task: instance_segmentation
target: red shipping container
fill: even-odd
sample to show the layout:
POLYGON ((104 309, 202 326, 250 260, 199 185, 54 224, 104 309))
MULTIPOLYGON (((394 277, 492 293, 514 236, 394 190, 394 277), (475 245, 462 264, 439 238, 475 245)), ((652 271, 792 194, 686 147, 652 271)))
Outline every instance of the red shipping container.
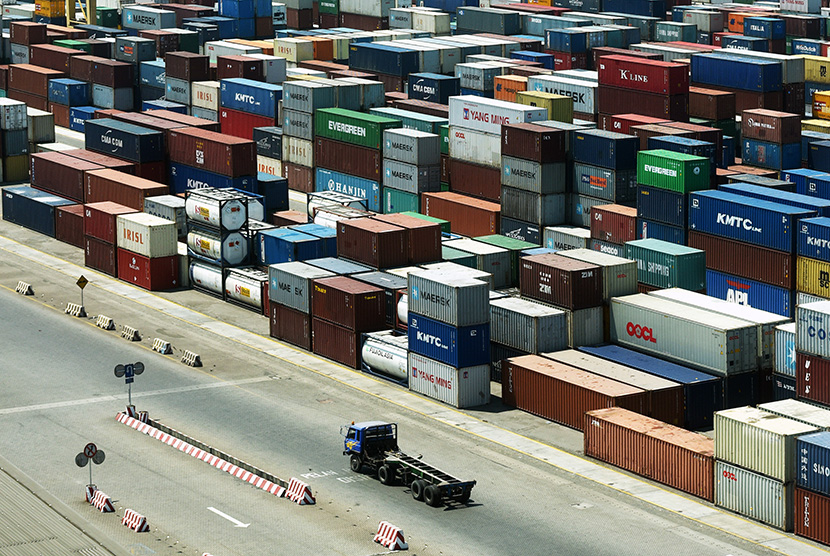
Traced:
POLYGON ((405 243, 408 247, 407 258, 407 263, 411 265, 440 261, 442 257, 442 232, 439 224, 403 214, 385 214, 374 216, 376 220, 398 226, 404 229, 406 234, 405 243))
POLYGON ((616 115, 608 115, 604 122, 605 114, 600 117, 601 128, 610 131, 626 134, 630 134, 630 129, 632 126, 653 124, 662 124, 670 121, 663 118, 657 118, 635 114, 618 114, 616 115))
POLYGON ((502 364, 502 399, 505 405, 517 408, 575 429, 583 431, 586 423, 585 415, 587 411, 612 407, 622 407, 638 413, 644 413, 645 403, 645 392, 641 389, 630 386, 535 355, 528 355, 504 360, 502 364))
POLYGON ((7 97, 16 100, 23 102, 29 107, 45 111, 48 107, 48 101, 46 97, 40 96, 23 91, 12 89, 7 89, 7 97))
POLYGON ((350 259, 378 269, 391 268, 407 265, 409 255, 408 235, 407 230, 393 224, 370 218, 356 218, 337 222, 337 253, 339 257, 350 259))
POLYGON ((270 336, 277 339, 291 343, 309 351, 312 351, 312 335, 311 324, 312 318, 310 314, 301 312, 272 301, 269 304, 270 336))
POLYGON ((552 74, 553 70, 545 68, 532 67, 524 66, 512 66, 507 68, 509 75, 529 77, 540 75, 548 75, 552 74))
POLYGON ((597 69, 599 84, 663 95, 678 95, 687 94, 689 89, 689 74, 688 69, 685 65, 662 61, 638 59, 633 57, 617 55, 602 56, 597 69))
POLYGON ((70 156, 94 163, 104 168, 120 171, 130 174, 134 174, 136 165, 134 163, 99 153, 83 149, 75 149, 61 152, 66 155, 70 156))
MULTIPOLYGON (((357 29, 365 31, 384 30, 389 28, 389 17, 383 17, 381 18, 357 14, 340 12, 340 26, 357 29)), ((292 26, 290 20, 287 25, 290 29, 292 26)))
POLYGON ((169 52, 165 57, 165 68, 166 76, 189 81, 204 81, 209 80, 209 56, 188 52, 169 52))
POLYGON ((84 236, 84 254, 85 266, 102 272, 113 277, 117 277, 117 265, 116 246, 92 237, 84 236))
POLYGON ((106 59, 101 57, 88 55, 82 56, 73 56, 70 61, 70 67, 69 76, 73 79, 89 82, 92 80, 92 69, 96 62, 106 59))
POLYGON ((55 236, 58 240, 83 249, 84 245, 84 205, 79 204, 59 207, 56 207, 55 214, 55 236))
POLYGON ((775 179, 779 177, 778 171, 774 170, 766 169, 738 164, 727 167, 728 169, 739 174, 750 174, 763 177, 769 177, 775 179))
POLYGON ((795 534, 830 546, 830 497, 806 490, 800 487, 795 487, 795 504, 794 528, 795 534))
POLYGON ((600 266, 553 254, 544 254, 521 258, 519 271, 520 289, 523 296, 573 310, 602 306, 602 278, 600 266))
POLYGON ((664 124, 647 124, 643 125, 633 125, 629 127, 629 134, 636 136, 640 139, 640 150, 648 150, 648 139, 651 137, 665 135, 672 135, 682 137, 693 137, 693 132, 668 126, 664 124))
POLYGON ((598 112, 607 114, 638 113, 657 118, 663 118, 676 121, 688 121, 688 94, 675 95, 671 96, 641 92, 636 90, 600 85, 597 89, 596 101, 598 112))
POLYGON ((333 62, 320 59, 316 59, 312 60, 305 60, 298 63, 298 67, 306 69, 310 69, 325 72, 330 79, 331 77, 331 72, 336 71, 346 71, 349 69, 348 65, 333 62))
POLYGON ((449 155, 441 153, 440 157, 441 171, 441 181, 443 184, 447 184, 451 186, 451 177, 450 164, 451 160, 449 155))
POLYGON ((314 24, 313 9, 298 9, 286 8, 286 21, 288 28, 303 30, 312 29, 314 24))
POLYGON ((706 85, 701 85, 707 88, 734 93, 736 98, 736 113, 740 113, 744 111, 759 108, 765 108, 771 110, 783 110, 783 91, 757 92, 706 85))
POLYGON ((179 37, 177 33, 161 30, 141 30, 139 33, 139 37, 152 39, 156 44, 156 54, 157 58, 165 58, 166 54, 177 51, 179 47, 179 37))
POLYGON ((351 70, 338 70, 331 72, 330 78, 334 79, 337 78, 345 78, 354 77, 372 80, 378 80, 377 74, 367 72, 351 70))
POLYGON ((360 369, 359 335, 353 331, 315 317, 312 326, 313 347, 314 353, 330 359, 355 369, 360 369))
POLYGON ((227 56, 217 56, 217 75, 218 79, 235 78, 244 78, 259 81, 264 81, 264 62, 263 60, 242 55, 231 55, 227 56))
POLYGON ((376 78, 383 83, 386 92, 406 92, 406 83, 402 77, 378 73, 376 78))
MULTIPOLYGON (((325 29, 331 29, 339 26, 340 19, 339 14, 332 14, 324 13, 319 15, 319 24, 320 28, 325 29)), ((273 29, 272 25, 270 29, 273 29)), ((270 26, 270 20, 269 23, 270 26)))
POLYGON ((31 45, 30 52, 29 63, 38 66, 48 68, 68 74, 70 71, 70 61, 73 56, 84 55, 85 51, 57 46, 49 44, 31 45))
POLYGON ((587 53, 582 53, 572 54, 564 52, 552 51, 545 51, 545 52, 554 56, 554 67, 556 71, 559 71, 571 69, 587 69, 587 53))
POLYGON ((591 227, 591 238, 617 244, 623 244, 637 239, 637 231, 636 222, 637 212, 636 208, 613 204, 596 206, 592 208, 591 227))
POLYGON ((797 143, 801 141, 800 115, 764 109, 755 109, 742 112, 741 119, 741 139, 755 139, 777 143, 797 143))
POLYGON ((116 244, 117 225, 116 222, 118 215, 131 214, 137 212, 134 208, 124 206, 114 202, 106 201, 101 202, 84 204, 84 229, 83 233, 85 236, 97 239, 107 243, 116 244))
POLYGON ((60 127, 69 128, 70 124, 70 107, 54 103, 48 103, 47 110, 53 114, 55 125, 60 127))
POLYGON ((123 111, 115 109, 97 109, 93 115, 93 119, 108 119, 113 117, 124 113, 123 111))
POLYGON ((164 133, 165 146, 167 142, 167 130, 188 127, 184 124, 155 117, 145 113, 126 112, 120 111, 116 111, 108 116, 119 121, 130 123, 151 129, 156 131, 160 131, 164 133))
POLYGON ((52 192, 60 196, 84 203, 85 172, 103 169, 102 166, 66 155, 60 152, 31 154, 30 159, 30 176, 32 185, 43 190, 52 192))
POLYGON ((689 92, 689 113, 690 117, 713 120, 733 119, 736 114, 736 95, 733 93, 706 88, 698 87, 690 87, 689 92))
POLYGON ((91 72, 92 82, 114 88, 121 88, 132 87, 134 84, 134 65, 126 62, 99 58, 93 63, 91 72))
POLYGON ((8 64, 0 65, 0 89, 4 90, 8 89, 8 84, 9 66, 8 64))
POLYGON ((442 118, 449 118, 449 109, 448 105, 441 104, 417 99, 407 99, 394 100, 394 107, 400 109, 407 110, 413 112, 429 115, 442 118))
POLYGON ((688 245, 706 252, 706 267, 721 272, 791 290, 795 288, 795 270, 793 254, 769 249, 762 247, 695 231, 689 231, 688 238, 688 245))
POLYGON ((385 326, 385 293, 383 289, 343 276, 314 280, 312 288, 312 314, 319 318, 357 332, 368 332, 382 330, 385 326))
POLYGON ((134 175, 143 179, 160 184, 167 182, 167 164, 163 161, 156 161, 154 162, 147 162, 134 165, 134 175))
POLYGON ((566 153, 565 142, 566 134, 564 130, 559 130, 531 123, 502 125, 501 154, 534 161, 542 164, 547 163, 566 162, 566 153))
POLYGON ((275 119, 268 117, 225 108, 220 108, 219 112, 221 128, 221 133, 237 137, 248 139, 252 139, 253 129, 257 127, 267 127, 275 125, 275 119))
POLYGON ((83 40, 87 38, 88 34, 86 30, 51 24, 47 24, 47 33, 53 33, 61 35, 65 39, 83 40))
POLYGON ((315 191, 315 172, 313 168, 306 167, 291 163, 282 162, 282 176, 288 180, 288 187, 293 190, 307 193, 315 191))
POLYGON ((375 181, 380 181, 382 176, 381 150, 373 149, 318 137, 314 141, 315 148, 314 159, 316 166, 375 181))
POLYGON ((740 36, 741 33, 737 33, 729 31, 725 31, 723 32, 718 32, 712 33, 712 46, 718 47, 722 47, 722 42, 723 38, 731 36, 740 36))
POLYGON ((453 232, 462 235, 473 237, 496 234, 500 234, 500 213, 501 209, 499 204, 478 199, 452 192, 441 192, 437 193, 422 193, 421 200, 421 210, 426 215, 450 221, 453 232))
POLYGON ((450 158, 449 174, 456 177, 452 183, 452 191, 459 193, 476 197, 495 202, 499 202, 501 198, 501 169, 479 165, 454 158, 450 158))
POLYGON ((150 291, 164 291, 178 288, 179 268, 178 255, 165 257, 149 258, 129 251, 125 249, 117 248, 118 264, 118 277, 124 281, 150 291))
POLYGON ((817 403, 830 406, 830 360, 800 352, 796 352, 796 396, 817 403))
POLYGON ((198 168, 214 172, 231 177, 236 177, 256 175, 256 153, 253 141, 195 128, 184 128, 169 131, 168 146, 170 160, 198 168))
POLYGON ((218 133, 220 129, 220 124, 214 121, 167 110, 148 110, 141 113, 161 119, 170 121, 176 123, 183 124, 188 127, 193 127, 218 133))
POLYGON ((134 209, 138 211, 143 211, 145 197, 169 194, 169 189, 166 185, 144 179, 140 177, 108 169, 86 172, 86 184, 85 199, 87 203, 91 203, 103 201, 112 201, 134 209))
POLYGON ((10 42, 14 44, 31 45, 45 43, 47 42, 47 25, 28 21, 12 21, 10 28, 10 42))
POLYGON ((9 69, 9 88, 29 93, 44 98, 48 96, 48 81, 52 79, 62 78, 67 75, 63 72, 30 64, 12 64, 9 69))
POLYGON ((601 57, 612 55, 621 55, 634 58, 646 60, 656 60, 661 61, 663 60, 662 55, 655 53, 650 53, 635 51, 612 47, 600 47, 591 49, 593 68, 597 68, 601 57))
POLYGON ((286 211, 278 211, 273 214, 271 218, 271 223, 276 226, 280 227, 308 223, 308 213, 290 210, 286 211))

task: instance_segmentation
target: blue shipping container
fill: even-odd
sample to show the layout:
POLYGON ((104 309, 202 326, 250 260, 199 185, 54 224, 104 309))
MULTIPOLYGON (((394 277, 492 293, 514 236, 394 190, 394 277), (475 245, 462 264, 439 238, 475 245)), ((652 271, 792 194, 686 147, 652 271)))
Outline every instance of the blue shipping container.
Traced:
POLYGON ((295 261, 301 261, 322 257, 323 239, 286 228, 258 231, 256 240, 259 244, 259 264, 266 266, 277 263, 295 261))
POLYGON ((278 112, 278 104, 282 97, 282 86, 241 78, 230 78, 220 80, 220 105, 225 108, 263 116, 276 119, 278 112))
POLYGON ((723 408, 723 382, 722 378, 615 345, 579 347, 580 351, 663 378, 677 382, 683 385, 685 404, 686 427, 695 430, 711 429, 713 412, 723 408))
POLYGON ((417 73, 409 75, 408 86, 408 95, 410 99, 422 100, 442 104, 448 104, 448 100, 450 96, 458 96, 460 93, 460 79, 453 76, 443 75, 432 73, 417 73))
POLYGON ((467 327, 456 327, 414 313, 408 312, 408 331, 409 351, 436 360, 456 368, 460 368, 486 364, 490 364, 490 323, 486 323, 467 327))
POLYGON ((732 50, 743 50, 759 52, 768 52, 769 45, 767 39, 755 37, 738 35, 730 35, 722 38, 721 41, 722 48, 732 50))
POLYGON ((545 35, 545 49, 572 54, 583 53, 587 52, 588 46, 588 32, 573 28, 566 28, 562 29, 547 29, 545 35))
POLYGON ((219 10, 219 14, 226 17, 237 18, 255 18, 255 5, 254 0, 219 0, 218 4, 219 10))
POLYGON ((637 190, 637 217, 666 224, 677 227, 686 227, 688 214, 688 195, 659 188, 644 186, 639 186, 637 190))
POLYGON ((640 143, 639 139, 633 136, 609 131, 591 129, 572 132, 571 155, 574 161, 615 170, 631 170, 636 169, 636 161, 640 143))
POLYGON ((802 162, 804 163, 808 162, 809 156, 809 148, 811 143, 819 141, 825 141, 830 140, 830 134, 829 134, 806 130, 801 130, 801 150, 802 162))
POLYGON ((554 254, 558 252, 558 250, 546 247, 539 247, 533 248, 525 249, 520 252, 520 257, 528 256, 532 256, 544 254, 554 254))
POLYGON ((689 199, 689 209, 688 226, 690 230, 698 231, 787 252, 794 252, 796 224, 797 220, 816 216, 816 212, 771 202, 747 197, 723 191, 710 191, 691 192, 689 199))
POLYGON ((794 291, 708 269, 706 269, 706 292, 709 296, 791 318, 795 309, 794 291))
POLYGON ((28 228, 50 237, 55 237, 55 211, 56 207, 78 204, 77 202, 26 186, 15 186, 2 189, 2 204, 3 220, 11 222, 28 228))
POLYGON ((551 69, 551 70, 555 69, 555 58, 553 55, 545 53, 529 51, 515 51, 510 54, 511 59, 515 59, 541 63, 543 68, 551 69))
MULTIPOLYGON (((776 18, 758 16, 744 17, 744 35, 751 37, 758 37, 775 40, 786 38, 786 25, 784 20, 776 18)), ((793 54, 797 54, 794 50, 793 54)))
POLYGON ((89 84, 85 82, 66 78, 52 79, 48 81, 48 100, 57 104, 73 107, 74 106, 84 106, 89 104, 90 99, 89 90, 90 92, 89 84))
POLYGON ((823 261, 830 262, 830 218, 826 217, 811 218, 803 219, 799 222, 797 245, 797 254, 806 257, 823 261))
POLYGON ((381 198, 380 185, 378 182, 322 168, 317 168, 315 178, 315 191, 334 191, 363 198, 367 200, 367 209, 374 212, 381 212, 381 198))
POLYGON ((813 39, 797 38, 792 39, 792 55, 806 55, 821 56, 821 47, 822 41, 813 39))
POLYGON ((824 431, 800 436, 796 441, 797 465, 797 482, 798 486, 826 495, 830 495, 830 432, 824 431))
POLYGON ((240 38, 252 38, 256 36, 256 27, 254 18, 244 18, 237 20, 237 31, 240 38))
POLYGON ((153 110, 165 110, 181 114, 187 114, 188 106, 182 104, 161 99, 152 99, 150 100, 146 100, 142 102, 142 111, 153 110))
POLYGON ((164 136, 162 132, 152 130, 136 125, 110 119, 95 119, 84 122, 85 148, 105 154, 110 154, 123 159, 138 163, 151 162, 163 160, 164 156, 164 136))
POLYGON ((603 10, 606 12, 613 12, 660 18, 664 19, 666 11, 666 4, 665 0, 603 0, 603 10))
POLYGON ((95 111, 99 110, 99 108, 92 106, 82 106, 78 107, 72 107, 70 110, 70 129, 79 132, 84 132, 84 125, 86 121, 92 119, 94 116, 95 111))
POLYGON ((316 237, 321 239, 322 257, 337 257, 337 233, 336 229, 321 225, 312 223, 306 224, 295 225, 288 227, 290 229, 316 237))
POLYGON ((811 178, 816 178, 820 179, 825 176, 830 177, 830 174, 805 168, 796 168, 782 171, 780 175, 782 180, 789 182, 795 185, 794 190, 799 193, 806 194, 799 190, 806 190, 808 182, 811 178))
POLYGON ((648 150, 662 149, 697 156, 705 157, 710 159, 710 171, 713 176, 716 172, 718 159, 716 159, 717 145, 714 143, 694 139, 689 137, 671 136, 656 136, 648 138, 648 150))
POLYGON ((172 194, 184 193, 189 190, 209 187, 218 188, 232 188, 252 192, 256 191, 256 178, 252 176, 245 176, 233 178, 178 163, 169 163, 169 183, 172 194))
POLYGON ((323 258, 303 261, 308 264, 328 271, 338 275, 349 275, 366 272, 376 271, 376 269, 354 262, 332 257, 325 257, 323 258))
POLYGON ((779 170, 800 167, 801 161, 801 143, 780 144, 752 139, 744 139, 742 149, 742 159, 743 163, 764 168, 779 170))
POLYGON ((819 170, 823 172, 830 172, 830 141, 818 141, 810 143, 808 153, 808 167, 812 169, 819 170))
POLYGON ((419 52, 403 48, 367 43, 351 43, 349 47, 349 66, 351 70, 375 72, 406 78, 410 73, 417 73, 419 68, 419 52))
POLYGON ((743 57, 737 54, 703 54, 692 55, 691 66, 691 82, 720 86, 758 92, 782 91, 782 71, 781 62, 762 59, 743 57))
POLYGON ((687 245, 686 227, 677 227, 654 221, 638 218, 637 221, 637 229, 638 239, 656 239, 680 245, 687 245))
POLYGON ((474 90, 476 89, 460 88, 460 94, 462 95, 477 96, 485 98, 494 98, 494 90, 484 91, 474 90))
POLYGON ((720 157, 718 167, 725 169, 735 164, 736 152, 736 141, 734 137, 724 135, 722 138, 722 152, 720 157))
POLYGON ((773 190, 767 187, 742 183, 721 184, 718 189, 736 194, 799 208, 814 211, 820 216, 830 216, 830 200, 779 190, 773 190))
POLYGON ((513 218, 501 217, 500 225, 501 235, 539 245, 542 245, 542 233, 539 226, 535 224, 522 221, 513 218))
POLYGON ((276 211, 288 210, 289 206, 288 191, 288 183, 287 178, 272 175, 259 172, 257 176, 257 180, 256 192, 263 196, 264 205, 268 215, 276 211))
POLYGON ((218 16, 211 16, 209 17, 196 18, 195 21, 202 23, 206 23, 216 25, 219 31, 219 35, 220 39, 236 38, 239 37, 238 32, 238 20, 226 17, 218 16))

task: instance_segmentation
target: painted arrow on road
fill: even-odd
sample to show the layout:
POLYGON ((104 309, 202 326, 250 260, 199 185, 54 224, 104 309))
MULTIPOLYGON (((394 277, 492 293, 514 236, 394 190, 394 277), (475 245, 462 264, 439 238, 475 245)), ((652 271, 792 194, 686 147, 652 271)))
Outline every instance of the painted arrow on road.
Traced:
POLYGON ((251 523, 245 524, 238 520, 232 517, 213 507, 208 507, 207 509, 220 516, 232 522, 235 527, 247 528, 251 523))

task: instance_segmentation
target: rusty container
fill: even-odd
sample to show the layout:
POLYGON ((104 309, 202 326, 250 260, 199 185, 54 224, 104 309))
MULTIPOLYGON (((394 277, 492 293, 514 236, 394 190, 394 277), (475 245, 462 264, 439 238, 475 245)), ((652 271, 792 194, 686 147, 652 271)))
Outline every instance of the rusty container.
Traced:
POLYGON ((795 502, 794 529, 796 535, 807 538, 826 545, 830 545, 830 497, 807 490, 800 487, 795 487, 795 502))
POLYGON ((29 107, 46 111, 49 105, 47 98, 38 95, 15 89, 7 89, 7 97, 24 103, 29 107))
POLYGON ((613 204, 596 206, 591 209, 591 238, 617 244, 623 244, 637 239, 637 231, 636 224, 637 212, 636 208, 613 204))
POLYGON ((797 143, 801 141, 801 116, 794 114, 764 109, 745 110, 741 115, 741 139, 754 139, 781 144, 788 143, 797 143))
POLYGON ((795 286, 795 261, 792 253, 773 250, 759 246, 727 239, 716 236, 695 231, 688 231, 688 246, 705 251, 707 268, 728 274, 792 290, 795 286))
POLYGON ((84 55, 85 51, 46 44, 30 46, 30 53, 29 62, 34 65, 62 72, 68 75, 70 71, 70 61, 73 56, 84 55))
POLYGON ((135 164, 131 162, 126 161, 95 152, 84 149, 71 149, 73 150, 61 151, 62 154, 96 164, 103 168, 111 169, 132 174, 134 174, 135 164))
POLYGON ((308 223, 308 213, 290 210, 285 211, 279 211, 274 213, 271 218, 271 223, 276 226, 280 227, 308 223))
POLYGON ((314 317, 312 325, 313 349, 314 353, 325 357, 355 369, 360 368, 359 339, 359 333, 319 318, 314 317))
POLYGON ((449 119, 449 109, 448 105, 427 101, 416 99, 402 99, 394 101, 394 107, 400 109, 432 116, 449 119))
POLYGON ((619 407, 587 411, 585 418, 584 451, 587 455, 647 478, 712 502, 714 498, 714 441, 706 436, 679 428, 619 407))
POLYGON ((145 198, 148 197, 169 194, 169 187, 163 184, 114 170, 103 169, 86 172, 86 181, 85 202, 90 203, 104 201, 112 201, 139 211, 143 211, 145 198))
POLYGON ((58 207, 55 210, 55 238, 68 244, 84 249, 84 206, 81 204, 58 207))
POLYGON ((312 315, 354 331, 361 332, 379 331, 385 327, 385 293, 383 289, 347 277, 337 276, 329 278, 314 280, 312 287, 312 315))
POLYGON ((102 166, 57 152, 39 153, 30 155, 30 176, 32 185, 40 189, 49 191, 63 197, 84 203, 85 172, 103 169, 102 166))
POLYGON ((593 410, 614 407, 622 407, 638 413, 644 413, 646 401, 644 391, 537 355, 528 355, 503 360, 502 365, 502 399, 505 404, 584 432, 586 420, 585 413, 593 410))
POLYGON ((495 203, 452 192, 441 192, 437 193, 422 193, 421 209, 425 215, 449 221, 453 232, 464 236, 475 237, 500 233, 500 205, 495 203))
POLYGON ((600 85, 597 89, 596 103, 599 112, 608 114, 627 113, 637 112, 647 116, 664 118, 675 121, 688 121, 688 95, 682 94, 669 96, 658 94, 642 92, 634 89, 627 89, 600 85))
POLYGON ((30 21, 13 21, 10 26, 10 42, 14 44, 29 45, 39 44, 47 42, 47 26, 41 23, 37 23, 30 21))
POLYGON ((59 71, 30 64, 12 64, 9 69, 9 88, 25 92, 45 98, 48 96, 48 80, 65 77, 65 73, 59 71))
POLYGON ((629 134, 636 136, 640 139, 640 150, 648 150, 648 138, 657 136, 670 135, 682 137, 694 137, 691 131, 670 127, 665 124, 651 124, 630 126, 629 130, 629 134))
POLYGON ((114 88, 126 88, 134 86, 134 65, 126 62, 99 58, 93 63, 91 72, 92 82, 98 84, 114 88))
POLYGON ((520 291, 523 296, 569 309, 574 310, 601 306, 603 298, 602 271, 599 266, 554 254, 542 254, 521 258, 519 271, 520 291))
POLYGON ((830 406, 830 360, 801 352, 796 352, 796 397, 830 406))
POLYGON ((356 261, 378 269, 407 265, 409 250, 407 230, 396 225, 371 218, 357 218, 337 221, 337 252, 338 256, 356 261))
POLYGON ((414 265, 439 261, 442 259, 442 238, 441 225, 436 222, 432 222, 404 214, 390 214, 378 215, 373 218, 377 220, 404 228, 406 236, 405 243, 408 247, 407 256, 407 264, 414 265))
POLYGON ((314 142, 314 158, 316 166, 375 181, 381 180, 382 176, 381 150, 349 144, 325 138, 317 137, 314 142))
POLYGON ((197 128, 183 128, 169 131, 168 140, 169 160, 231 177, 236 177, 256 175, 256 153, 253 141, 230 136, 197 128))
POLYGON ((219 132, 220 128, 219 122, 167 110, 149 110, 144 112, 148 115, 161 119, 168 120, 175 123, 183 124, 187 127, 194 127, 208 131, 219 132))
POLYGON ((89 82, 92 82, 92 69, 96 62, 105 60, 105 58, 89 55, 80 55, 78 56, 73 56, 70 60, 70 67, 69 76, 73 79, 89 82))
POLYGON ((315 169, 291 163, 283 162, 282 167, 282 176, 288 180, 288 187, 293 190, 307 193, 315 191, 315 169))

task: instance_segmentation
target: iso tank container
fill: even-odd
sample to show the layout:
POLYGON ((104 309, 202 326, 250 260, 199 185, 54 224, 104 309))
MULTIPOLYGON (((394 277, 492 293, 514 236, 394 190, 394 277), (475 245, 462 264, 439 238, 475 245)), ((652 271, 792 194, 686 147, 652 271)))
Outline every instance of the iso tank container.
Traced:
POLYGON ((830 301, 813 302, 796 306, 796 351, 821 357, 830 357, 830 338, 827 334, 830 330, 830 301))
POLYGON ((214 228, 229 231, 237 231, 246 225, 248 218, 247 199, 244 195, 228 190, 202 188, 188 191, 185 201, 185 213, 188 220, 214 228))
POLYGON ((568 316, 566 312, 521 298, 507 297, 490 300, 490 341, 510 347, 525 353, 536 353, 566 349, 568 342, 568 316))
POLYGON ((637 261, 607 254, 585 248, 561 250, 560 256, 574 259, 598 266, 602 276, 603 301, 607 302, 613 297, 636 294, 637 290, 638 275, 637 268, 637 261))
POLYGON ((618 407, 588 411, 585 420, 584 451, 587 455, 666 485, 710 501, 714 501, 714 449, 712 440, 700 434, 687 431, 648 417, 618 407))
POLYGON ((691 81, 697 84, 704 84, 762 93, 782 90, 782 67, 780 62, 769 60, 755 59, 738 55, 715 53, 702 53, 692 55, 691 68, 691 81))
POLYGON ((372 373, 380 373, 387 378, 391 378, 403 384, 407 384, 408 376, 408 363, 407 359, 408 338, 404 335, 397 336, 393 331, 380 331, 363 335, 362 344, 360 353, 362 370, 372 373))
POLYGON ((757 326, 745 321, 726 316, 713 314, 708 311, 643 294, 612 298, 610 310, 610 333, 612 342, 642 351, 719 376, 728 376, 757 370, 757 326))
POLYGON ((700 250, 655 239, 641 239, 625 243, 626 257, 637 261, 638 277, 639 282, 661 288, 682 288, 695 291, 703 289, 706 284, 706 253, 700 250))
POLYGON ((410 352, 408 358, 409 389, 458 408, 474 407, 488 404, 490 400, 490 364, 461 368, 456 368, 414 353, 410 352))
POLYGON ((783 482, 792 482, 796 477, 796 440, 798 436, 819 431, 816 427, 799 422, 751 407, 741 407, 717 412, 714 417, 715 455, 718 460, 729 462, 783 482))
POLYGON ((311 309, 311 296, 312 280, 333 277, 334 273, 297 261, 288 262, 270 265, 268 269, 269 277, 269 297, 271 301, 304 313, 309 313, 311 309))
POLYGON ((511 254, 509 250, 467 238, 443 241, 442 245, 474 255, 476 259, 476 269, 490 273, 493 277, 494 287, 498 289, 512 285, 511 254))
POLYGON ((808 210, 720 191, 701 191, 690 194, 689 207, 689 230, 704 232, 777 250, 789 252, 794 251, 796 226, 799 219, 815 216, 815 211, 808 210))
POLYGON ((449 270, 426 270, 409 272, 407 293, 409 311, 458 327, 469 326, 489 322, 489 288, 487 283, 449 270))
POLYGON ((164 142, 163 133, 135 125, 110 119, 95 119, 86 121, 84 128, 86 148, 100 153, 114 155, 120 158, 139 163, 158 161, 164 159, 164 142))
POLYGON ((502 399, 507 406, 514 407, 584 432, 586 422, 585 415, 587 411, 619 406, 641 414, 645 413, 646 403, 646 393, 642 390, 536 355, 526 355, 505 360, 502 364, 502 399))
POLYGON ((795 330, 796 332, 796 324, 792 322, 775 327, 774 335, 774 360, 773 369, 775 373, 791 377, 796 377, 795 330))
POLYGON ((135 213, 116 216, 117 238, 116 243, 118 247, 149 258, 171 257, 178 254, 178 234, 175 222, 170 221, 144 212, 135 213))
POLYGON ((26 186, 5 187, 2 192, 2 201, 3 219, 10 222, 29 228, 50 237, 55 237, 55 212, 57 207, 76 204, 73 200, 66 199, 26 186))
POLYGON ((428 166, 440 164, 440 137, 435 134, 412 129, 384 129, 383 134, 383 158, 417 166, 428 166))
POLYGON ((689 77, 687 65, 660 61, 633 59, 627 56, 612 55, 601 57, 597 68, 599 83, 611 86, 638 90, 644 92, 666 95, 687 94, 689 87, 689 77))
POLYGON ((231 177, 235 177, 256 175, 256 148, 253 141, 192 127, 170 130, 168 134, 168 149, 171 162, 175 162, 231 177))
POLYGON ((783 483, 774 479, 723 461, 716 461, 715 470, 715 504, 719 506, 785 531, 791 531, 793 520, 793 484, 783 483))
POLYGON ((224 281, 225 296, 228 300, 253 309, 267 316, 268 300, 268 277, 267 273, 254 269, 228 269, 224 281))
POLYGON ((516 104, 504 101, 468 95, 462 95, 449 98, 449 125, 454 126, 464 127, 480 131, 500 135, 502 125, 547 120, 546 110, 516 104))
POLYGON ((382 289, 347 277, 336 276, 313 280, 312 299, 312 313, 315 317, 330 322, 354 332, 366 332, 378 330, 385 328, 384 293, 382 289))
POLYGON ((220 234, 218 230, 212 231, 193 227, 187 234, 187 246, 191 255, 221 265, 240 265, 247 260, 249 253, 249 241, 239 232, 224 233, 220 234))
POLYGON ((486 323, 464 327, 454 327, 409 311, 407 320, 408 348, 411 353, 423 356, 456 368, 467 367, 489 364, 490 360, 490 324, 486 323))

